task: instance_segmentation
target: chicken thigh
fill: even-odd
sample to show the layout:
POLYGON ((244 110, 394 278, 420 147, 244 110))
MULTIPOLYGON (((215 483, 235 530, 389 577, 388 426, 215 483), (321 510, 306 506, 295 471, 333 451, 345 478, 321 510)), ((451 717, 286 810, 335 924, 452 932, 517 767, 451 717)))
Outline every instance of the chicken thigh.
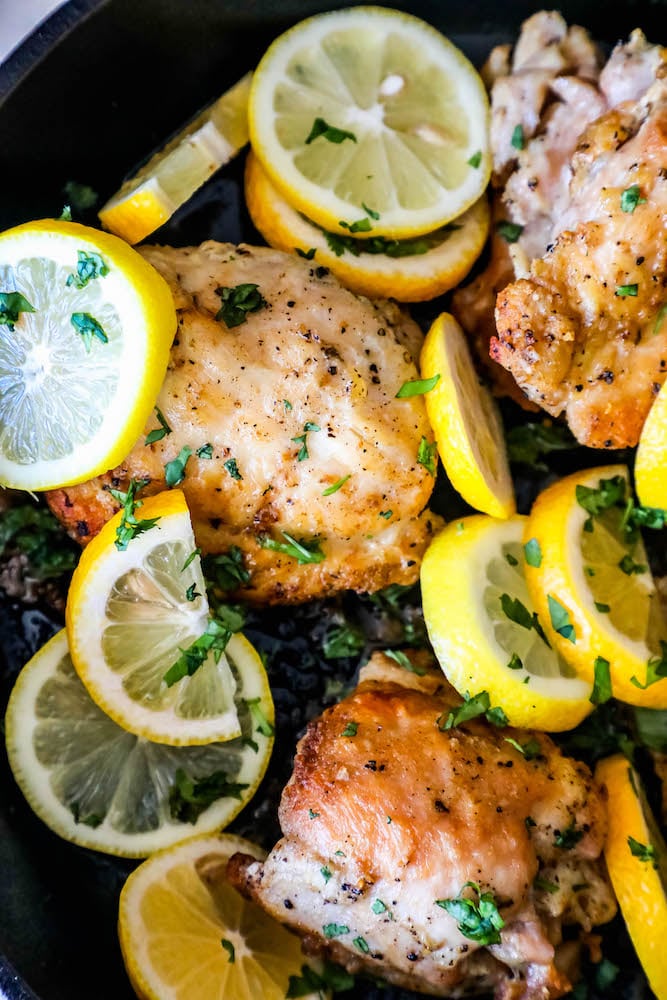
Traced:
POLYGON ((307 952, 329 957, 355 972, 363 972, 440 997, 495 990, 497 1000, 546 1000, 566 994, 572 986, 566 970, 576 948, 574 941, 563 944, 562 925, 574 924, 586 931, 613 918, 616 906, 601 857, 606 827, 605 805, 587 767, 563 756, 547 735, 493 726, 478 719, 447 728, 450 711, 462 702, 438 670, 431 670, 423 658, 412 662, 419 675, 397 666, 382 654, 375 654, 352 694, 311 723, 297 750, 293 775, 283 793, 279 814, 283 836, 263 863, 243 854, 232 857, 227 872, 233 884, 302 936, 307 952))
POLYGON ((73 536, 85 544, 120 507, 108 489, 126 490, 131 479, 148 481, 141 497, 166 489, 165 465, 180 457, 184 474, 181 484, 190 507, 197 543, 206 555, 239 550, 243 558, 243 600, 258 602, 299 602, 344 589, 374 591, 392 583, 411 584, 418 576, 420 560, 438 519, 424 510, 432 490, 437 459, 422 395, 396 399, 402 384, 419 378, 415 362, 422 336, 416 324, 392 302, 373 303, 344 289, 326 269, 279 251, 207 242, 198 248, 145 247, 141 252, 164 275, 174 294, 179 323, 168 370, 156 407, 169 432, 152 416, 143 436, 121 466, 89 482, 50 493, 48 503, 73 536), (154 429, 157 439, 146 445, 145 438, 154 429))

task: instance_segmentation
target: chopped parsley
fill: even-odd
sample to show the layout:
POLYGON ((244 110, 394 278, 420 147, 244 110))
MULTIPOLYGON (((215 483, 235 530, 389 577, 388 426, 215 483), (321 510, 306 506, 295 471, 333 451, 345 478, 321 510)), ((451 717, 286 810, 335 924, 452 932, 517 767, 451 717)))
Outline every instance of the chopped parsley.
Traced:
POLYGON ((383 519, 387 520, 391 518, 394 512, 390 509, 384 511, 380 511, 378 516, 383 518, 383 519))
POLYGON ((629 575, 646 573, 648 567, 644 564, 636 563, 628 553, 618 562, 618 566, 624 574, 629 575))
POLYGON ((346 725, 342 732, 341 731, 341 736, 351 738, 356 736, 358 731, 358 723, 351 721, 346 724, 346 725))
POLYGON ((501 608, 505 616, 511 621, 527 630, 534 629, 546 644, 549 645, 548 641, 540 623, 536 612, 531 613, 526 606, 522 603, 520 599, 512 597, 508 593, 503 593, 500 598, 501 608))
POLYGON ((40 580, 44 580, 56 578, 74 569, 77 561, 77 554, 60 524, 46 507, 36 505, 30 501, 24 504, 18 504, 3 511, 0 520, 0 555, 8 554, 15 549, 27 556, 31 575, 40 580))
POLYGON ((431 476, 435 477, 437 464, 437 442, 428 443, 426 436, 422 436, 419 446, 417 456, 417 463, 425 467, 431 476))
POLYGON ((221 938, 221 944, 222 948, 227 952, 230 964, 235 964, 235 949, 233 943, 227 939, 221 938))
POLYGON ((584 836, 584 830, 576 827, 574 819, 573 818, 568 826, 563 831, 555 830, 554 843, 556 847, 566 850, 570 850, 574 848, 584 836))
POLYGON ((184 572, 188 567, 197 557, 201 555, 201 548, 197 547, 188 555, 182 567, 180 573, 184 572))
POLYGON ((346 623, 343 625, 337 626, 327 632, 323 640, 322 646, 324 658, 328 660, 354 656, 361 652, 365 644, 365 640, 361 631, 355 627, 346 623))
POLYGON ((372 912, 378 915, 387 911, 388 909, 386 905, 383 901, 379 899, 375 899, 371 905, 372 912))
POLYGON ((610 605, 606 604, 607 603, 599 602, 595 601, 594 603, 597 611, 602 614, 609 613, 611 609, 610 610, 610 605))
POLYGON ((109 268, 101 255, 96 253, 89 253, 78 249, 77 254, 77 267, 76 272, 69 275, 66 281, 66 286, 81 289, 85 287, 90 281, 103 277, 109 274, 109 268))
POLYGON ((326 938, 330 939, 348 934, 350 930, 348 926, 331 922, 327 924, 323 925, 323 933, 326 938))
POLYGON ((633 184, 621 193, 620 203, 621 209, 624 213, 633 213, 637 205, 645 203, 647 199, 640 197, 640 189, 638 184, 633 184))
POLYGON ((325 556, 320 546, 318 537, 309 540, 303 539, 298 540, 281 529, 282 536, 286 541, 280 542, 267 535, 261 535, 257 536, 258 543, 261 547, 287 555, 297 560, 300 565, 312 563, 316 564, 322 562, 325 556))
POLYGON ((466 692, 463 696, 463 703, 450 711, 446 717, 442 714, 436 720, 439 729, 443 732, 456 727, 465 722, 482 715, 491 723, 499 728, 505 726, 509 723, 505 712, 499 707, 491 707, 489 693, 484 690, 473 696, 466 692))
POLYGON ((529 739, 524 745, 512 738, 506 736, 503 740, 511 745, 529 761, 537 759, 543 756, 542 748, 539 742, 534 738, 529 739))
POLYGON ((598 705, 606 703, 612 696, 612 689, 610 673, 610 665, 609 661, 602 657, 598 656, 595 660, 594 665, 594 680, 593 689, 589 699, 592 704, 598 705))
POLYGON ((255 312, 267 307, 267 303, 261 294, 257 284, 249 283, 243 283, 232 287, 222 286, 215 289, 215 293, 221 297, 222 304, 215 317, 218 321, 222 320, 230 330, 246 322, 248 313, 255 312))
POLYGON ((368 954, 370 950, 369 946, 367 942, 363 936, 357 936, 353 941, 354 946, 364 954, 368 954))
POLYGON ((173 432, 172 431, 160 409, 156 406, 154 406, 156 417, 160 426, 149 432, 145 439, 145 445, 150 445, 162 439, 173 432))
POLYGON ((343 220, 339 220, 339 225, 343 228, 347 230, 352 234, 360 232, 368 232, 372 231, 372 226, 369 217, 364 217, 351 223, 349 223, 343 220))
POLYGON ((458 224, 450 223, 431 233, 418 237, 406 239, 393 239, 382 236, 373 236, 367 239, 356 239, 352 236, 322 230, 328 246, 335 255, 340 257, 347 252, 356 257, 361 254, 382 255, 395 259, 426 254, 431 250, 445 242, 451 234, 461 228, 458 224))
POLYGON ((647 673, 645 682, 641 683, 635 675, 631 676, 631 683, 640 689, 644 690, 667 676, 667 642, 660 640, 661 654, 650 658, 647 664, 647 673))
POLYGON ((244 791, 248 788, 248 784, 230 782, 226 773, 222 771, 216 771, 203 778, 192 778, 180 767, 175 773, 174 780, 169 793, 169 805, 171 818, 179 822, 196 823, 202 813, 220 798, 229 797, 242 800, 244 791))
POLYGON ((318 994, 322 997, 330 992, 342 992, 351 990, 355 984, 354 977, 344 969, 326 960, 317 972, 308 965, 301 966, 301 976, 290 975, 286 996, 287 1000, 318 994))
POLYGON ((658 859, 656 850, 654 845, 641 843, 631 836, 628 836, 627 840, 632 856, 636 857, 642 862, 651 864, 653 868, 657 870, 658 866, 658 859))
POLYGON ((467 164, 475 169, 479 167, 481 163, 482 157, 481 150, 477 150, 467 161, 467 164))
POLYGON ((519 151, 523 150, 525 144, 523 128, 521 124, 517 124, 512 131, 511 142, 512 147, 519 151))
POLYGON ((83 339, 86 352, 90 353, 92 345, 93 337, 105 344, 108 343, 108 337, 100 323, 88 313, 77 312, 70 315, 70 321, 75 330, 80 334, 83 339))
POLYGON ((542 558, 541 548, 539 542, 536 538, 532 538, 528 542, 524 544, 524 554, 526 563, 532 567, 538 568, 541 566, 542 558))
POLYGON ((519 239, 523 231, 523 226, 519 224, 511 222, 507 220, 500 220, 496 225, 496 230, 498 233, 507 243, 512 244, 516 243, 519 239))
POLYGON ((322 492, 322 496, 328 496, 332 495, 338 491, 350 478, 352 474, 347 474, 338 480, 333 484, 327 488, 322 492))
POLYGON ((479 884, 472 882, 466 882, 463 888, 471 887, 477 896, 477 901, 460 896, 454 899, 444 899, 436 900, 436 904, 446 910, 448 914, 456 920, 460 934, 483 945, 490 945, 500 943, 500 930, 504 927, 505 922, 500 914, 492 892, 481 892, 479 884))
POLYGON ((332 877, 332 873, 326 865, 320 868, 320 873, 327 883, 332 877))
POLYGON ((186 445, 181 450, 176 458, 166 463, 164 468, 166 485, 171 488, 180 484, 184 479, 187 462, 193 454, 193 449, 186 445))
POLYGON ((413 664, 405 652, 401 650, 384 649, 384 655, 395 661, 400 666, 404 669, 418 676, 425 676, 427 672, 426 670, 413 664))
POLYGON ((428 393, 435 387, 440 379, 440 374, 436 374, 430 378, 404 382, 396 394, 395 398, 399 399, 408 398, 428 393))
POLYGON ((0 325, 6 325, 12 333, 22 312, 34 313, 36 310, 24 296, 19 292, 0 292, 0 325))
POLYGON ((209 619, 206 629, 192 644, 185 649, 180 650, 180 656, 165 674, 163 679, 169 688, 186 676, 192 676, 204 663, 212 651, 216 664, 220 658, 233 634, 241 629, 243 622, 241 617, 231 610, 224 608, 224 621, 218 617, 209 619))
POLYGON ((315 256, 316 252, 316 248, 311 247, 308 251, 305 251, 299 247, 295 247, 296 254, 306 260, 313 260, 315 256))
POLYGON ((520 657, 516 653, 512 653, 510 660, 507 665, 509 669, 516 670, 523 669, 523 663, 520 657))
POLYGON ((199 447, 196 451, 196 456, 201 459, 208 460, 212 459, 213 455, 213 447, 211 443, 207 443, 199 447))
POLYGON ((222 590, 234 590, 249 583, 251 575, 244 565, 244 558, 242 550, 237 546, 231 546, 228 551, 217 555, 206 555, 203 566, 205 577, 222 590))
POLYGON ((311 809, 310 808, 308 812, 309 819, 314 820, 312 819, 318 818, 320 814, 311 809))
POLYGON ((196 583, 192 583, 186 590, 186 598, 188 602, 193 602, 197 598, 202 596, 196 589, 196 583))
POLYGON ((311 421, 307 421, 304 425, 303 434, 292 437, 291 440, 301 445, 300 449, 297 455, 297 461, 301 462, 309 458, 309 454, 307 444, 307 434, 310 432, 318 432, 322 429, 317 424, 311 421))
POLYGON ((110 489, 108 493, 122 505, 123 510, 120 522, 116 529, 115 547, 120 551, 126 550, 129 541, 154 527, 160 521, 160 517, 137 520, 135 513, 142 505, 143 501, 135 499, 137 495, 150 481, 146 479, 137 480, 131 479, 126 493, 116 489, 110 489))
POLYGON ((573 644, 576 644, 576 634, 574 626, 571 621, 569 613, 563 605, 555 598, 551 594, 547 594, 547 600, 551 624, 555 631, 573 644))
POLYGON ((258 731, 267 738, 273 736, 275 732, 275 728, 272 722, 266 716, 262 707, 260 697, 246 700, 246 704, 250 712, 255 725, 256 731, 258 731))
POLYGON ((545 891, 551 894, 556 894, 561 887, 557 884, 549 881, 537 875, 533 881, 533 887, 539 891, 545 891))
POLYGON ((346 139, 357 143, 357 138, 353 132, 338 128, 327 123, 326 120, 320 117, 315 117, 309 134, 304 143, 308 145, 321 136, 328 141, 335 144, 342 144, 346 139))
POLYGON ((242 480, 243 478, 238 468, 237 460, 233 457, 231 457, 223 463, 224 467, 232 478, 236 480, 242 480))
POLYGON ((638 284, 636 283, 629 284, 618 286, 615 291, 615 295, 618 297, 636 297, 638 294, 638 284))
POLYGON ((529 466, 538 471, 543 472, 548 471, 548 467, 540 458, 553 452, 575 448, 578 444, 567 427, 558 425, 549 425, 542 423, 528 423, 512 428, 506 435, 508 457, 511 463, 529 466))
POLYGON ((380 220, 380 213, 374 210, 369 207, 362 201, 362 207, 369 217, 376 221, 380 220))

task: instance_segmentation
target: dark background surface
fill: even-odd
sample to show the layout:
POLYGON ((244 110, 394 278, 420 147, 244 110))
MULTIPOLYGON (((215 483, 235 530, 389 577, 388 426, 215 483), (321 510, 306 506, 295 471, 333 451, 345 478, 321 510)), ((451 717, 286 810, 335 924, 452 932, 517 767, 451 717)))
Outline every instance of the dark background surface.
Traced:
MULTIPOLYGON (((117 189, 123 177, 203 105, 220 94, 256 63, 270 40, 301 17, 333 6, 322 2, 250 0, 244 4, 212 0, 70 0, 0 68, 0 176, 3 188, 0 229, 34 218, 59 215, 64 201, 63 187, 70 179, 93 186, 102 202, 117 189)), ((117 895, 133 864, 76 848, 55 836, 32 814, 9 775, 3 744, 0 762, 0 949, 43 1000, 129 1000, 133 995, 123 971, 116 935, 117 895)), ((279 723, 274 765, 262 792, 233 828, 248 834, 258 822, 270 841, 276 827, 261 799, 274 800, 289 769, 295 735, 305 718, 319 710, 333 666, 320 663, 308 638, 327 618, 320 610, 306 607, 284 622, 279 612, 260 624, 270 638, 250 631, 250 638, 269 647, 279 634, 286 640, 271 672, 279 723)), ((410 1, 384 4, 411 10, 442 29, 479 65, 493 45, 513 38, 523 18, 543 6, 536 3, 410 1)), ((176 245, 211 237, 234 241, 255 237, 244 210, 238 162, 213 179, 158 236, 176 245)), ((607 4, 586 1, 559 4, 566 19, 586 25, 600 41, 612 43, 640 25, 652 40, 667 41, 667 6, 662 2, 607 4)), ((27 609, 0 599, 0 710, 2 714, 16 672, 59 624, 37 608, 27 609)), ((7 967, 0 965, 0 986, 12 1000, 26 1000, 31 996, 7 967)), ((623 966, 634 962, 626 937, 620 936, 610 957, 623 966)), ((338 662, 335 669, 350 677, 357 664, 338 662)))

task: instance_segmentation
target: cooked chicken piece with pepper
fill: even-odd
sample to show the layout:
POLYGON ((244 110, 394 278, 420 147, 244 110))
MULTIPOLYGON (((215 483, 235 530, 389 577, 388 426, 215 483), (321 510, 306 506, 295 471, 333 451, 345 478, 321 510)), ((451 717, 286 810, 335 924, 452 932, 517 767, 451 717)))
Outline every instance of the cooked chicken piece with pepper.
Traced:
POLYGON ((90 482, 50 493, 49 504, 74 537, 85 544, 120 507, 109 488, 126 491, 131 479, 148 481, 140 497, 182 482, 201 551, 220 555, 237 546, 243 557, 243 599, 258 602, 300 602, 346 588, 371 592, 392 583, 410 584, 417 579, 420 561, 437 519, 424 510, 432 490, 437 458, 422 396, 395 399, 402 384, 419 378, 415 362, 422 336, 418 326, 392 302, 373 303, 344 289, 326 269, 275 250, 207 242, 197 249, 143 248, 142 253, 166 278, 174 294, 179 320, 167 376, 145 433, 122 465, 90 482))
POLYGON ((667 374, 667 322, 663 322, 667 297, 667 81, 659 80, 635 103, 626 103, 604 114, 581 135, 574 157, 568 204, 560 216, 563 230, 545 255, 532 263, 529 276, 511 284, 498 295, 496 310, 497 337, 491 339, 491 356, 509 370, 528 397, 554 416, 564 411, 573 434, 582 443, 597 448, 619 448, 636 445, 651 404, 667 374))
POLYGON ((228 864, 231 883, 303 937, 305 951, 336 960, 354 973, 362 972, 439 997, 494 991, 497 1000, 547 1000, 567 993, 576 974, 577 942, 563 942, 562 925, 573 924, 586 931, 613 918, 616 906, 601 857, 606 825, 604 801, 587 767, 563 756, 547 735, 493 725, 480 717, 457 725, 456 712, 462 701, 422 653, 413 658, 414 673, 375 653, 352 694, 311 723, 298 747, 293 774, 283 793, 279 814, 283 836, 263 863, 239 853, 228 864))

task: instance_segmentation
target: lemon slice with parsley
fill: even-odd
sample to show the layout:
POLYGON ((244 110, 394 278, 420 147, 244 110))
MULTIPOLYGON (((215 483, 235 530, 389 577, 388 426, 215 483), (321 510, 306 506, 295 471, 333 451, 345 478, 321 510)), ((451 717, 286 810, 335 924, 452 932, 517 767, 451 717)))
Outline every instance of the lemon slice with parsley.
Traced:
POLYGON ((293 207, 329 231, 367 236, 381 235, 400 239, 433 231, 460 215, 482 196, 490 174, 488 98, 480 76, 462 53, 434 28, 410 14, 379 7, 363 6, 320 14, 301 22, 274 41, 261 60, 253 77, 248 108, 251 145, 272 181, 293 207))
MULTIPOLYGON (((243 898, 226 880, 226 864, 237 851, 261 860, 265 853, 255 844, 236 836, 222 834, 194 838, 152 856, 129 876, 121 893, 119 909, 119 938, 126 969, 136 994, 144 1000, 210 1000, 214 997, 237 1000, 285 1000, 292 976, 295 989, 288 994, 314 1000, 328 996, 325 981, 304 963, 300 940, 256 904, 243 898)), ((348 989, 354 981, 340 970, 347 981, 340 986, 348 989)))
POLYGON ((239 152, 248 141, 247 106, 251 77, 249 72, 216 101, 198 115, 136 173, 124 183, 120 189, 99 211, 99 219, 105 227, 132 244, 138 243, 164 224, 214 172, 239 152))
POLYGON ((609 825, 605 848, 605 859, 614 890, 634 946, 650 985, 658 1000, 667 1000, 667 964, 664 953, 667 936, 667 848, 647 801, 638 775, 625 756, 616 755, 600 762, 596 769, 596 779, 607 791, 609 825))
POLYGON ((28 223, 0 234, 0 485, 29 490, 45 490, 84 481, 119 464, 134 446, 154 405, 165 374, 176 323, 174 303, 166 282, 150 264, 118 238, 71 222, 47 220, 28 223))
MULTIPOLYGON (((15 778, 33 810, 57 834, 78 845, 117 855, 140 858, 198 832, 208 832, 228 824, 254 794, 267 766, 273 743, 272 729, 273 707, 265 690, 253 684, 256 673, 237 670, 236 704, 243 736, 230 742, 178 748, 150 742, 121 729, 92 701, 74 669, 69 653, 66 633, 64 629, 50 640, 21 671, 8 703, 5 726, 9 762, 15 778)), ((258 656, 242 636, 233 636, 227 653, 231 667, 258 656)))
POLYGON ((596 668, 608 669, 614 697, 632 704, 655 708, 667 708, 667 629, 639 528, 663 523, 663 512, 635 507, 625 466, 609 466, 577 472, 554 483, 538 496, 526 527, 526 535, 540 551, 540 559, 527 568, 526 576, 531 595, 550 640, 583 679, 593 682, 596 668))
POLYGON ((180 489, 162 493, 141 502, 132 489, 123 495, 124 507, 85 548, 72 579, 67 600, 66 617, 70 649, 74 665, 94 701, 122 727, 142 737, 175 746, 201 744, 238 737, 242 733, 235 700, 238 673, 269 705, 270 695, 266 675, 258 656, 254 653, 237 658, 237 672, 230 667, 230 637, 241 625, 240 615, 231 609, 219 609, 217 618, 210 615, 199 556, 184 495, 180 489))
POLYGON ((488 390, 480 384, 464 334, 454 317, 443 312, 431 326, 423 344, 420 361, 421 376, 431 385, 425 395, 428 416, 435 433, 439 454, 449 479, 466 502, 476 509, 498 518, 506 518, 515 513, 515 499, 500 414, 488 390))
POLYGON ((445 293, 464 279, 483 248, 489 230, 489 211, 486 197, 482 197, 456 221, 432 233, 406 240, 394 240, 383 237, 361 240, 352 235, 343 236, 324 231, 291 207, 271 182, 255 155, 251 151, 247 159, 245 177, 246 202, 253 223, 271 246, 286 252, 293 252, 331 270, 344 285, 356 293, 373 298, 390 297, 402 302, 424 301, 445 293))
POLYGON ((591 685, 579 679, 558 652, 548 645, 528 592, 525 577, 527 561, 534 559, 534 552, 522 544, 526 518, 518 516, 502 521, 479 514, 449 524, 430 544, 422 563, 421 580, 424 617, 433 650, 448 680, 462 696, 479 696, 485 691, 491 706, 501 708, 512 726, 559 732, 576 727, 592 710, 591 685))

